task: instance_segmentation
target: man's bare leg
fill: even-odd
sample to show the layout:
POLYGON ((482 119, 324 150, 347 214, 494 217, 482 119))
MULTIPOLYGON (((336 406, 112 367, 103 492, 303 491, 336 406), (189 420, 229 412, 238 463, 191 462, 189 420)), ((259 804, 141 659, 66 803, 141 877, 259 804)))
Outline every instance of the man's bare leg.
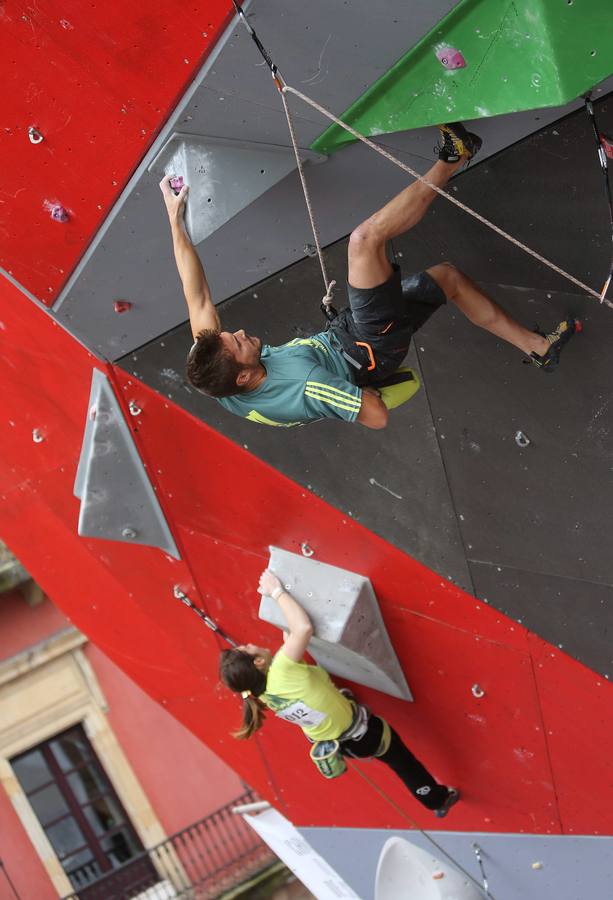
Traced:
MULTIPOLYGON (((350 236, 348 254, 348 283, 356 288, 370 288, 382 284, 392 275, 392 268, 386 256, 386 242, 414 227, 424 216, 431 203, 438 195, 434 190, 419 181, 415 181, 355 229, 350 236)), ((438 161, 425 176, 431 183, 443 188, 454 173, 465 164, 465 158, 453 164, 438 161)))
POLYGON ((508 342, 528 355, 535 353, 540 356, 546 353, 550 345, 545 338, 523 327, 513 319, 488 296, 482 292, 471 279, 450 263, 442 263, 426 270, 442 289, 448 299, 454 303, 472 323, 508 342))

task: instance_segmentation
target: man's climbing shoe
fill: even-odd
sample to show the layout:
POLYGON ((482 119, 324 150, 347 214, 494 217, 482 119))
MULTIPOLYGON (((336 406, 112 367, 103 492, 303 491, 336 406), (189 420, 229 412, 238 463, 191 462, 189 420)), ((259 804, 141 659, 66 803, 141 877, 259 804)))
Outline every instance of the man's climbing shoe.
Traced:
POLYGON ((544 333, 539 330, 535 332, 546 338, 550 346, 544 355, 539 355, 533 352, 530 357, 526 362, 551 373, 558 366, 560 354, 562 350, 574 334, 581 332, 582 328, 582 324, 578 319, 568 318, 559 323, 556 329, 550 333, 544 333))
POLYGON ((461 796, 460 791, 452 787, 448 787, 448 795, 443 805, 434 811, 435 816, 439 818, 445 817, 448 813, 452 806, 458 802, 461 796))
POLYGON ((464 158, 468 161, 472 160, 479 151, 482 145, 482 140, 478 135, 468 132, 462 124, 458 123, 444 124, 438 126, 441 138, 440 143, 436 148, 440 160, 446 163, 455 163, 464 158))

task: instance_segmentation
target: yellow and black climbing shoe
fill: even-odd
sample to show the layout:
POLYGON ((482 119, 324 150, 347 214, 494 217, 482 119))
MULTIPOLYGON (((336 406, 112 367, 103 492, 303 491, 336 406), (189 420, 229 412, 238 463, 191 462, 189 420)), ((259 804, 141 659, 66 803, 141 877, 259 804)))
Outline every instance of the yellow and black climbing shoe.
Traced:
POLYGON ((438 126, 442 142, 436 148, 440 160, 447 163, 455 163, 464 158, 468 161, 472 160, 479 151, 482 145, 482 140, 478 135, 468 132, 462 124, 458 123, 443 124, 438 126))
POLYGON ((545 354, 539 355, 533 352, 525 362, 542 369, 543 371, 551 373, 559 364, 560 353, 573 335, 582 332, 582 324, 579 319, 572 318, 568 318, 559 323, 555 330, 549 333, 544 333, 539 330, 535 332, 546 338, 550 346, 545 354))

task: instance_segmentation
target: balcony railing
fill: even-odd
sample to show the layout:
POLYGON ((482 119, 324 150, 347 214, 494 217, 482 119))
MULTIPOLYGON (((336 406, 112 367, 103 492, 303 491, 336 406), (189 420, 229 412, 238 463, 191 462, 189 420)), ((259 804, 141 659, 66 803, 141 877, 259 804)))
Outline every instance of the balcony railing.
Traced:
POLYGON ((229 804, 171 836, 157 845, 133 857, 126 863, 101 876, 92 878, 92 873, 86 866, 69 873, 75 891, 63 900, 195 900, 212 900, 273 864, 277 858, 240 816, 230 812, 234 806, 255 802, 259 799, 251 789, 229 804))

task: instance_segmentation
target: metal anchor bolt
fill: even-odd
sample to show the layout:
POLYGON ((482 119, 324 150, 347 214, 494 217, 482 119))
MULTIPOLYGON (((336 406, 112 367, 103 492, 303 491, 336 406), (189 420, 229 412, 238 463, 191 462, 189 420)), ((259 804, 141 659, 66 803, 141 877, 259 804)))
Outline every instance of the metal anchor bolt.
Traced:
POLYGON ((314 554, 314 550, 304 541, 301 545, 301 551, 304 557, 312 557, 314 554))
POLYGON ((473 684, 471 691, 472 694, 475 698, 480 699, 485 696, 485 692, 483 688, 478 684, 473 684))
POLYGON ((32 430, 32 438, 34 443, 40 443, 44 441, 44 436, 40 430, 36 428, 32 430))
POLYGON ((515 442, 520 448, 524 448, 530 445, 531 443, 530 439, 520 430, 518 430, 515 435, 515 442))
POLYGON ((134 539, 137 535, 137 531, 131 527, 127 526, 122 529, 121 534, 123 538, 130 540, 134 539))
POLYGON ((29 126, 28 131, 28 136, 31 143, 36 145, 40 143, 44 140, 43 135, 39 132, 37 128, 33 126, 29 126))
POLYGON ((132 400, 129 403, 129 410, 131 415, 136 417, 140 414, 142 410, 138 405, 136 401, 132 400))

